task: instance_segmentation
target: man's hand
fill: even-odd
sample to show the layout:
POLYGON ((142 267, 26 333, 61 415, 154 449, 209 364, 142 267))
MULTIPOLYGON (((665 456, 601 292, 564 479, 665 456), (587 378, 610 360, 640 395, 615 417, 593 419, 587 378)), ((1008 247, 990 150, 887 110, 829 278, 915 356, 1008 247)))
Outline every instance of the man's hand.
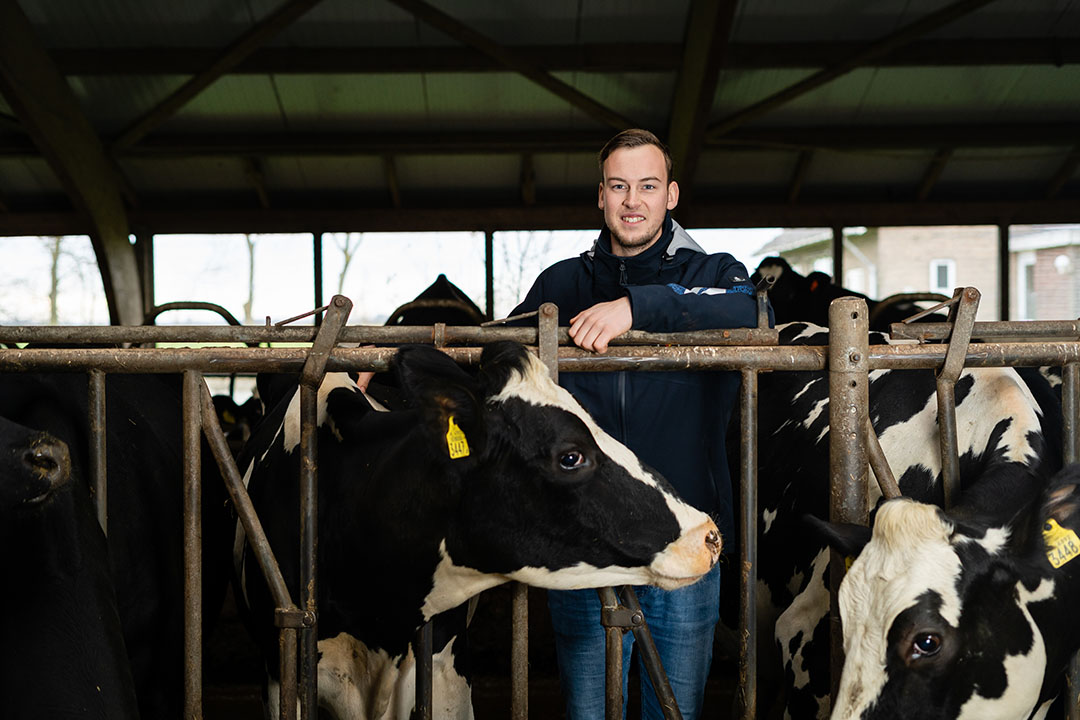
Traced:
POLYGON ((570 320, 569 334, 574 343, 583 349, 605 354, 611 340, 632 328, 632 311, 629 297, 623 297, 613 301, 599 303, 583 311, 570 320))

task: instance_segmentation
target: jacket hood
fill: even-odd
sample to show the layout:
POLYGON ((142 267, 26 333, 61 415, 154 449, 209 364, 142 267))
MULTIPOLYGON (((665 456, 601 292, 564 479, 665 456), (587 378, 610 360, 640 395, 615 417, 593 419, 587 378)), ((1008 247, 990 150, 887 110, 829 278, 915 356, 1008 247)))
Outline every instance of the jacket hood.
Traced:
MULTIPOLYGON (((690 258, 688 254, 679 255, 679 250, 688 250, 692 252, 705 253, 704 249, 694 241, 687 231, 672 218, 670 211, 667 211, 664 222, 662 236, 656 244, 644 252, 631 258, 623 258, 624 261, 635 264, 639 258, 649 263, 652 257, 659 255, 665 264, 680 265, 690 258)), ((591 269, 597 254, 615 257, 610 250, 610 230, 604 227, 592 247, 580 256, 591 269)))

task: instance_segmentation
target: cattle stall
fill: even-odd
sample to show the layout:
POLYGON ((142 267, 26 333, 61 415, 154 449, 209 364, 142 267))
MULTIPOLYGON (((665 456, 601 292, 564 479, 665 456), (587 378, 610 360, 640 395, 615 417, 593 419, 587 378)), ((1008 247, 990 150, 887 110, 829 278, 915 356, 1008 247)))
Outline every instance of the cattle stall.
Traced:
MULTIPOLYGON (((0 328, 0 343, 145 344, 160 342, 310 343, 311 348, 40 348, 0 348, 0 372, 87 372, 95 433, 94 472, 100 516, 105 522, 104 449, 100 433, 104 420, 104 375, 108 373, 183 373, 185 436, 189 454, 197 452, 199 432, 206 433, 219 460, 228 455, 201 378, 206 373, 301 372, 306 437, 314 426, 313 390, 325 371, 387 370, 394 348, 341 348, 337 343, 390 345, 413 342, 434 344, 464 366, 477 363, 481 344, 510 339, 535 348, 552 372, 615 370, 661 371, 678 369, 731 370, 742 373, 742 507, 741 569, 745 590, 741 606, 740 717, 757 717, 754 588, 756 569, 755 434, 757 373, 790 370, 830 370, 833 422, 832 442, 834 519, 866 522, 866 508, 855 489, 865 486, 867 464, 874 461, 873 448, 866 450, 865 415, 867 372, 877 369, 1056 365, 1062 365, 1066 460, 1077 461, 1077 369, 1080 365, 1080 331, 1076 322, 967 323, 948 345, 870 346, 865 343, 865 308, 860 301, 837 303, 836 341, 825 347, 777 347, 775 331, 766 329, 730 330, 664 335, 630 332, 601 357, 570 346, 565 329, 554 328, 550 309, 542 310, 538 329, 432 327, 412 328, 345 326, 350 302, 337 297, 326 307, 327 319, 319 328, 277 327, 196 327, 0 328), (1039 339, 1026 342, 1004 341, 1015 334, 1039 339), (845 485, 835 481, 843 476, 855 481, 845 485), (968 344, 971 337, 990 341, 968 344)), ((201 666, 198 593, 189 589, 187 717, 201 717, 201 666)), ((283 591, 279 625, 286 643, 296 642, 297 634, 311 637, 317 611, 311 594, 297 602, 283 591)), ((191 557, 198 556, 198 462, 185 461, 186 543, 191 557)), ((519 659, 514 666, 513 717, 527 717, 524 688, 528 671, 519 659)), ((310 488, 316 466, 313 458, 305 475, 305 517, 314 518, 310 488)), ((235 499, 244 497, 234 468, 224 473, 235 499)), ((927 326, 920 338, 947 338, 949 327, 927 326)), ((197 562, 187 568, 189 587, 199 587, 197 562)), ((242 500, 236 503, 245 524, 254 529, 257 521, 246 513, 242 500)), ((284 588, 274 578, 274 561, 263 555, 273 586, 284 588)), ((305 457, 315 457, 311 440, 303 441, 305 457)), ((313 690, 302 691, 310 709, 313 690)), ((311 671, 300 670, 300 678, 311 678, 311 671)), ((515 610, 517 625, 524 623, 521 613, 515 610)))

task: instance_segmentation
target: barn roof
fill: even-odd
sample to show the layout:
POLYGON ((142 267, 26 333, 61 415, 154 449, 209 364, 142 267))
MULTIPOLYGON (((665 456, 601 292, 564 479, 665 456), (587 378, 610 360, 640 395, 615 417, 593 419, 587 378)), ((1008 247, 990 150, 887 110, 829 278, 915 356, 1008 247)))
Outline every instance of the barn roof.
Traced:
POLYGON ((889 0, 865 4, 838 0, 546 0, 187 0, 0 0, 0 234, 82 232, 126 237, 127 232, 578 228, 595 226, 596 150, 619 128, 636 125, 652 129, 671 145, 683 194, 679 219, 689 227, 1080 222, 1080 6, 1069 0, 889 0))

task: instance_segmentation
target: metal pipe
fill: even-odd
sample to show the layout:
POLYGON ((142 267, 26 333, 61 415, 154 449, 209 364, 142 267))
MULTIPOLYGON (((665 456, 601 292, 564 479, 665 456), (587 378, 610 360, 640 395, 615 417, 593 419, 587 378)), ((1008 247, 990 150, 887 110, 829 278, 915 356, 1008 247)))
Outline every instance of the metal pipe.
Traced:
POLYGON ((510 657, 511 665, 511 710, 510 715, 512 720, 527 720, 529 715, 528 696, 529 623, 528 600, 528 586, 520 583, 512 583, 512 617, 510 657))
MULTIPOLYGON (((1064 461, 1066 464, 1080 462, 1080 389, 1080 364, 1068 363, 1062 369, 1062 398, 1064 461)), ((1066 720, 1080 720, 1080 654, 1074 654, 1069 663, 1066 681, 1066 720)))
MULTIPOLYGON (((868 353, 868 313, 865 300, 846 296, 830 303, 829 387, 830 510, 830 522, 868 525, 868 459, 864 433, 868 418, 868 353)), ((830 619, 832 690, 834 697, 839 684, 844 655, 837 592, 845 571, 845 560, 836 551, 832 551, 829 571, 831 595, 830 619)))
POLYGON ((279 639, 279 714, 280 720, 295 720, 297 712, 297 640, 298 628, 283 627, 280 632, 279 639))
POLYGON ((106 433, 107 429, 106 412, 106 383, 105 374, 99 369, 90 369, 88 375, 89 445, 91 484, 98 521, 107 537, 108 499, 106 433))
MULTIPOLYGON (((317 422, 318 389, 302 383, 300 387, 301 398, 300 497, 300 529, 301 535, 300 568, 301 590, 300 606, 312 614, 317 612, 317 496, 318 492, 317 475, 317 422)), ((300 644, 301 720, 315 720, 318 714, 317 667, 317 620, 315 624, 300 631, 300 644)))
POLYGON ((960 475, 957 445, 957 435, 955 397, 955 385, 945 378, 938 378, 936 383, 937 415, 939 430, 939 444, 942 467, 941 473, 942 477, 944 505, 946 509, 953 507, 958 501, 960 494, 960 475))
POLYGON ((647 672, 654 689, 665 720, 682 720, 682 715, 665 671, 650 630, 632 586, 621 586, 618 592, 625 607, 642 618, 642 622, 632 627, 641 661, 647 672))
POLYGON ((413 643, 415 667, 415 709, 411 716, 412 720, 432 720, 433 706, 433 638, 432 621, 427 621, 417 630, 413 643))
POLYGON ((184 550, 184 595, 185 623, 184 631, 185 659, 185 719, 199 720, 203 717, 202 698, 202 521, 201 508, 202 500, 200 471, 201 465, 201 412, 200 391, 205 385, 199 372, 187 371, 183 374, 182 412, 183 416, 183 498, 184 550))
MULTIPOLYGON (((623 720, 622 661, 623 628, 615 626, 605 626, 606 653, 605 674, 605 720, 623 720)), ((606 611, 613 613, 620 605, 613 587, 597 588, 601 603, 602 613, 606 611)))
POLYGON ((757 609, 756 602, 757 554, 757 471, 758 465, 757 446, 758 377, 755 370, 743 370, 742 375, 740 413, 741 460, 741 493, 740 506, 741 518, 740 555, 743 592, 740 599, 739 666, 739 679, 737 699, 738 716, 747 720, 754 720, 757 716, 757 609))
POLYGON ((902 495, 872 424, 868 417, 866 425, 867 448, 870 465, 877 479, 880 490, 883 496, 888 499, 898 498, 902 495))

